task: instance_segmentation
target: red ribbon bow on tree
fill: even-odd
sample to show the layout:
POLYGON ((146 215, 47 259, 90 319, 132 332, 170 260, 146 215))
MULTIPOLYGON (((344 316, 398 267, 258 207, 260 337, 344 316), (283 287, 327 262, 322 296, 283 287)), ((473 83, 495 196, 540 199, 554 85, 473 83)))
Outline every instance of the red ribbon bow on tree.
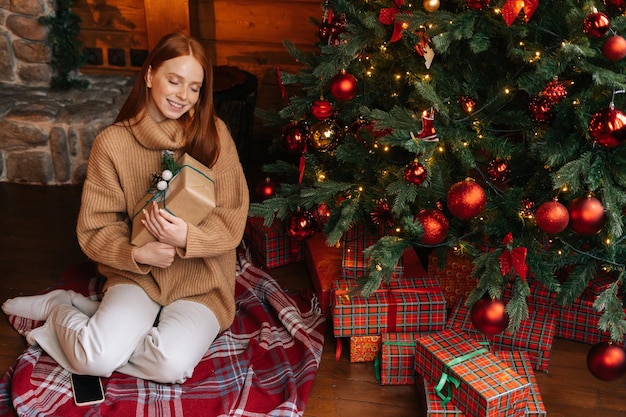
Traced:
POLYGON ((503 240, 503 243, 506 247, 501 255, 499 259, 500 263, 500 269, 503 276, 507 275, 513 268, 517 273, 521 279, 526 280, 526 277, 528 269, 526 262, 527 248, 523 247, 510 248, 513 241, 512 233, 510 231, 503 240))
POLYGON ((525 16, 525 22, 529 22, 528 21, 538 6, 539 0, 507 0, 502 8, 502 14, 504 19, 509 27, 516 19, 522 9, 524 10, 525 16))
POLYGON ((404 5, 404 0, 394 0, 393 2, 394 6, 390 8, 381 8, 378 19, 380 23, 385 24, 394 24, 394 27, 390 42, 396 42, 402 38, 402 32, 404 29, 404 22, 395 20, 395 16, 400 10, 400 6, 404 5))

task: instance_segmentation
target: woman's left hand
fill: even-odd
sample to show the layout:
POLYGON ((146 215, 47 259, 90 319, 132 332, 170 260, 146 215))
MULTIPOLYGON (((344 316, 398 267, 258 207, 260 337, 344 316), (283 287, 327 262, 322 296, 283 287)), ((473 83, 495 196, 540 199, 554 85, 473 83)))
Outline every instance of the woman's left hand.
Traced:
POLYGON ((154 201, 150 210, 144 210, 145 220, 141 220, 148 231, 160 242, 169 244, 184 249, 186 246, 188 227, 186 221, 173 215, 165 210, 159 208, 154 201))

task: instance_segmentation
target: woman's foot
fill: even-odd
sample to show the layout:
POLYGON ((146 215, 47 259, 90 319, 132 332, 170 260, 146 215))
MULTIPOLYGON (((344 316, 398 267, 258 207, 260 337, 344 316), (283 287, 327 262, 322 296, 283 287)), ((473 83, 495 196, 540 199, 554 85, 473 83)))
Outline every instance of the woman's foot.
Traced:
POLYGON ((58 289, 41 295, 18 297, 6 300, 1 307, 6 315, 13 315, 39 321, 45 321, 50 314, 53 308, 60 304, 72 305, 72 292, 58 289))

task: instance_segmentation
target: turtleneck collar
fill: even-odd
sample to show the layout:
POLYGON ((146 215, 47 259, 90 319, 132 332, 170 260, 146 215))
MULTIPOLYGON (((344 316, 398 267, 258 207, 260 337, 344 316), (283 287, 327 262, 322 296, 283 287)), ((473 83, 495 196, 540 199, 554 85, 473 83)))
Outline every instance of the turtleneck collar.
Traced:
POLYGON ((183 148, 185 143, 182 126, 178 120, 168 119, 157 123, 145 110, 135 118, 130 121, 130 128, 137 141, 143 146, 149 149, 168 149, 173 150, 183 148))

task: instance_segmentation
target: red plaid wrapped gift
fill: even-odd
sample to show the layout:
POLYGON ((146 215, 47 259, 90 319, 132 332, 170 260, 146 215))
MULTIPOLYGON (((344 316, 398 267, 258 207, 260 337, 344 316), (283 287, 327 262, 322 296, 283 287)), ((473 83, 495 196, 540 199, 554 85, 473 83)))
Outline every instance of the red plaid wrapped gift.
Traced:
POLYGON ((375 336, 354 336, 350 337, 350 362, 374 362, 379 354, 381 345, 381 335, 375 336))
MULTIPOLYGON (((538 308, 550 309, 554 308, 556 300, 556 293, 550 291, 537 279, 530 276, 527 280, 529 287, 531 296, 528 298, 527 302, 534 305, 538 308)), ((512 286, 507 286, 503 292, 502 299, 507 300, 511 299, 513 295, 513 290, 512 286)))
POLYGON ((445 263, 442 265, 440 260, 436 253, 430 253, 427 264, 427 273, 438 278, 440 284, 448 305, 453 306, 460 298, 466 298, 477 285, 477 278, 471 276, 474 266, 473 261, 471 257, 454 251, 450 251, 446 254, 445 263))
POLYGON ((304 246, 303 242, 290 238, 286 233, 281 222, 277 219, 268 227, 264 225, 264 219, 255 217, 248 217, 244 235, 244 240, 247 244, 255 261, 259 262, 261 266, 269 269, 278 267, 304 259, 304 246))
POLYGON ((530 384, 528 380, 514 371, 487 349, 467 334, 457 329, 446 329, 440 332, 427 335, 421 335, 416 338, 416 371, 429 383, 434 385, 437 394, 445 405, 451 402, 465 414, 475 417, 520 417, 525 415, 529 394, 530 384))
POLYGON ((445 327, 446 315, 446 303, 436 280, 430 276, 406 279, 394 279, 367 297, 360 296, 355 280, 338 280, 333 282, 333 302, 332 313, 335 337, 347 337, 361 335, 379 335, 384 332, 433 332, 441 330, 445 327))
POLYGON ((415 338, 419 335, 416 333, 382 333, 380 361, 379 368, 381 385, 410 385, 415 384, 415 353, 416 345, 415 338))
MULTIPOLYGON (((381 232, 373 231, 362 225, 356 225, 347 230, 342 239, 342 247, 343 251, 342 264, 342 278, 353 279, 363 277, 367 275, 367 260, 363 254, 363 250, 377 242, 381 236, 381 232)), ((403 275, 403 266, 401 257, 391 278, 401 278, 403 275)))
MULTIPOLYGON (((530 417, 545 417, 547 414, 534 373, 531 366, 529 357, 527 352, 517 351, 511 351, 505 352, 499 351, 494 354, 520 375, 525 377, 530 383, 529 394, 525 416, 530 417)), ((466 417, 456 406, 450 402, 444 404, 442 400, 435 391, 434 386, 421 377, 417 377, 419 393, 423 395, 425 410, 422 414, 426 417, 466 417)))
POLYGON ((341 274, 341 261, 342 253, 341 248, 327 246, 325 235, 318 233, 305 241, 305 258, 312 282, 323 313, 327 318, 331 317, 332 282, 338 280, 341 274))
MULTIPOLYGON (((528 351, 532 363, 535 370, 547 371, 550 358, 553 340, 556 334, 556 315, 554 311, 529 304, 529 317, 521 322, 518 330, 514 335, 506 332, 492 336, 489 341, 494 350, 519 350, 528 351)), ((451 312, 447 327, 459 329, 469 334, 477 340, 482 341, 486 340, 485 335, 476 330, 471 321, 470 308, 464 305, 464 300, 460 300, 451 312)))

